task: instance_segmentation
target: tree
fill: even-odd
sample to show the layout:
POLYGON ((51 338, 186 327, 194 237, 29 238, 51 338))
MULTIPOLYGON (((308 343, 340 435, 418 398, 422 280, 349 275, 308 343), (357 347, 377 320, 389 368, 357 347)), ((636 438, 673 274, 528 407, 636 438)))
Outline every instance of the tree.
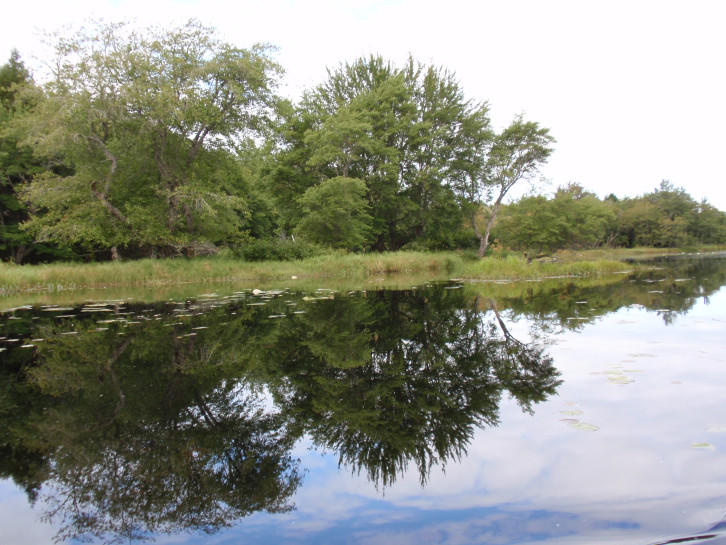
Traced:
POLYGON ((17 50, 13 50, 7 63, 0 67, 0 256, 11 259, 18 264, 22 263, 31 251, 32 237, 20 230, 20 225, 27 217, 27 209, 18 198, 19 187, 30 180, 34 175, 42 170, 42 166, 30 148, 19 143, 18 137, 13 128, 14 121, 28 111, 33 105, 23 98, 23 88, 33 85, 32 77, 22 61, 17 50))
POLYGON ((512 248, 532 250, 539 252, 549 252, 561 248, 577 248, 594 247, 611 242, 616 230, 616 214, 613 204, 609 201, 601 201, 593 194, 586 191, 578 184, 571 184, 557 190, 554 197, 549 199, 543 195, 527 196, 502 208, 497 224, 491 233, 503 244, 512 248))
POLYGON ((571 228, 566 215, 559 215, 552 201, 543 195, 532 195, 523 197, 518 201, 502 207, 497 224, 492 230, 493 236, 505 246, 521 250, 529 250, 537 253, 548 252, 560 247, 564 247, 571 228))
POLYGON ((235 168, 222 157, 233 152, 241 137, 262 131, 274 100, 273 85, 280 68, 270 59, 271 48, 257 45, 246 51, 221 41, 213 30, 193 21, 168 31, 151 28, 140 32, 129 31, 125 25, 97 23, 70 36, 54 36, 56 58, 52 64, 52 78, 44 90, 46 99, 28 124, 28 139, 37 153, 60 159, 74 169, 71 175, 46 174, 31 184, 26 195, 33 212, 27 227, 38 239, 80 243, 114 249, 124 246, 175 248, 219 240, 219 233, 210 232, 210 224, 230 234, 241 229, 246 204, 235 188, 235 168))
MULTIPOLYGON (((463 218, 456 191, 468 174, 480 171, 490 134, 487 105, 466 99, 454 75, 443 69, 423 66, 410 59, 400 69, 376 55, 329 71, 327 80, 306 94, 298 108, 289 113, 284 136, 286 147, 278 156, 280 166, 272 180, 281 209, 289 210, 291 201, 309 188, 337 176, 358 179, 365 183, 373 236, 371 247, 377 250, 394 250, 413 242, 430 245, 449 245, 461 230, 463 218)), ((300 222, 293 210, 284 214, 300 222)))
POLYGON ((545 163, 553 151, 550 146, 555 140, 549 133, 549 129, 541 128, 537 122, 526 122, 520 114, 513 122, 494 138, 482 177, 474 188, 476 195, 480 197, 486 191, 492 191, 497 195, 491 206, 485 232, 481 234, 476 222, 476 214, 471 215, 476 235, 480 239, 479 257, 483 257, 488 247, 490 233, 503 199, 511 188, 520 180, 530 180, 538 171, 540 165, 545 163))
POLYGON ((701 243, 722 243, 726 242, 726 213, 719 210, 704 199, 697 206, 696 212, 690 224, 689 228, 695 238, 701 243))
POLYGON ((677 188, 667 180, 663 180, 659 187, 652 192, 633 199, 626 199, 621 202, 622 210, 618 222, 620 243, 628 246, 639 245, 661 247, 676 247, 695 243, 719 243, 726 239, 726 214, 716 209, 705 201, 698 203, 682 188, 677 188))
POLYGON ((300 197, 299 202, 305 214, 295 232, 313 242, 336 248, 359 250, 365 246, 370 236, 372 217, 367 213, 366 190, 365 183, 361 180, 342 177, 334 177, 310 188, 300 197))

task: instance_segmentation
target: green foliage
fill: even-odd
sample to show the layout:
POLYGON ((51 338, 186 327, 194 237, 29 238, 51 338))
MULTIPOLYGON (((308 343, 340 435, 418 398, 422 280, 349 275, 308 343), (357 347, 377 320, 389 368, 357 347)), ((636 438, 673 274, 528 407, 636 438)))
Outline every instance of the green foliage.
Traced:
POLYGON ((324 181, 319 185, 309 188, 299 199, 299 203, 305 214, 295 230, 296 234, 318 244, 335 248, 359 250, 365 247, 370 237, 372 218, 367 212, 368 206, 366 199, 366 184, 361 180, 342 177, 336 177, 324 181))
POLYGON ((500 219, 493 229, 493 236, 505 246, 520 250, 533 250, 538 253, 552 251, 565 248, 590 248, 608 244, 617 228, 616 223, 616 209, 610 201, 600 201, 594 194, 586 192, 578 184, 571 184, 565 188, 559 188, 552 200, 541 195, 525 196, 518 201, 503 208, 500 219))
POLYGON ((491 231, 504 198, 511 188, 521 180, 531 180, 538 172, 539 167, 545 163, 553 151, 552 144, 556 141, 549 133, 549 129, 540 126, 535 122, 525 121, 521 115, 516 117, 510 125, 494 136, 482 176, 472 182, 469 198, 475 202, 481 202, 482 195, 496 196, 489 210, 485 233, 480 233, 476 223, 476 213, 471 216, 477 237, 480 239, 479 256, 484 257, 488 246, 491 231))
POLYGON ((0 258, 10 259, 18 264, 28 259, 30 254, 35 253, 34 259, 43 259, 54 254, 53 249, 47 245, 43 244, 32 246, 32 237, 20 229, 20 224, 28 218, 28 208, 19 200, 19 192, 22 185, 28 182, 37 174, 43 171, 40 161, 36 158, 29 147, 20 143, 14 124, 34 106, 33 101, 27 99, 26 94, 29 88, 33 87, 33 80, 20 58, 18 52, 14 50, 8 62, 0 68, 0 258))
POLYGON ((71 35, 55 36, 53 44, 58 59, 48 65, 56 67, 38 107, 25 123, 26 140, 37 153, 72 167, 71 173, 47 172, 32 183, 25 194, 34 211, 26 229, 38 239, 103 247, 180 247, 202 242, 234 242, 245 227, 247 208, 239 185, 240 171, 232 155, 241 138, 264 130, 274 98, 272 90, 279 68, 270 58, 270 48, 260 45, 244 51, 219 40, 213 30, 192 21, 171 30, 150 29, 129 33, 124 25, 100 23, 71 35))
POLYGON ((316 244, 302 240, 283 239, 275 238, 263 239, 251 240, 237 247, 233 250, 236 255, 242 258, 246 261, 254 262, 263 261, 294 261, 308 258, 323 254, 325 250, 316 244))
POLYGON ((695 207, 695 214, 690 215, 690 220, 689 227, 692 237, 700 243, 709 243, 722 244, 726 243, 726 214, 704 200, 695 207))
POLYGON ((601 200, 577 184, 558 189, 553 198, 537 195, 526 196, 504 207, 497 223, 493 228, 493 236, 504 245, 515 249, 548 252, 564 248, 581 249, 602 246, 644 246, 660 248, 683 247, 695 244, 716 244, 726 242, 726 215, 706 202, 697 203, 681 188, 676 189, 665 180, 657 190, 637 198, 620 200, 611 195, 601 200))
POLYGON ((279 233, 335 249, 390 251, 405 249, 445 250, 472 246, 479 239, 479 256, 485 255, 491 234, 510 248, 549 252, 559 248, 586 248, 608 245, 667 247, 726 242, 726 215, 706 202, 696 203, 683 189, 665 181, 652 193, 628 200, 611 195, 602 201, 576 184, 558 190, 553 199, 532 195, 506 207, 498 218, 504 197, 519 180, 533 180, 554 149, 549 130, 520 116, 498 133, 491 130, 487 104, 468 99, 451 71, 409 60, 399 67, 379 56, 363 57, 328 71, 327 79, 307 92, 297 105, 274 96, 280 68, 272 59, 273 48, 260 44, 244 50, 222 41, 214 30, 193 21, 170 29, 151 28, 134 31, 124 24, 98 22, 51 38, 53 53, 43 87, 36 86, 16 51, 0 69, 0 258, 18 263, 85 256, 156 256, 195 255, 200 248, 213 252, 220 247, 233 247, 248 260, 301 258, 316 254, 315 246, 269 241, 279 233))
POLYGON ((621 201, 622 212, 619 219, 618 243, 627 246, 679 247, 696 243, 726 243, 726 213, 719 211, 705 201, 699 204, 682 188, 677 188, 665 179, 655 191, 637 198, 621 201))
POLYGON ((371 56, 329 71, 327 80, 307 93, 298 108, 288 108, 282 136, 286 148, 277 156, 277 165, 270 179, 278 207, 293 227, 302 222, 302 216, 293 206, 299 196, 322 180, 340 177, 357 179, 365 184, 372 238, 367 247, 378 250, 395 250, 416 240, 424 246, 447 247, 460 238, 463 218, 457 191, 480 170, 490 135, 487 106, 466 99, 453 74, 442 69, 420 65, 411 59, 400 69, 378 56, 371 56))

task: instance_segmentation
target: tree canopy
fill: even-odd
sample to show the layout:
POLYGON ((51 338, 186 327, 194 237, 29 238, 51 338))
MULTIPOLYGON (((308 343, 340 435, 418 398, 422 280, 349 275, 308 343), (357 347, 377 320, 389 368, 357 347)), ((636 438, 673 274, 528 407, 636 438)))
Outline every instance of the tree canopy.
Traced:
POLYGON ((638 197, 618 199, 609 196, 602 200, 592 193, 586 191, 578 184, 570 184, 557 190, 552 198, 542 195, 527 195, 503 208, 501 217, 491 233, 503 246, 538 252, 550 252, 563 248, 589 248, 601 246, 622 246, 681 247, 693 244, 723 244, 726 240, 726 213, 718 210, 706 201, 697 202, 684 190, 665 180, 654 191, 638 197))
POLYGON ((220 40, 213 30, 193 21, 172 30, 148 29, 142 32, 128 30, 125 25, 99 23, 70 36, 55 36, 53 43, 56 55, 52 79, 43 87, 44 96, 34 114, 26 118, 27 141, 38 154, 61 161, 72 171, 66 175, 46 172, 36 178, 25 194, 33 212, 27 228, 38 239, 111 247, 187 247, 199 241, 217 242, 239 234, 244 226, 246 208, 232 151, 241 140, 260 132, 266 124, 275 100, 273 89, 280 69, 271 59, 271 48, 264 45, 242 50, 220 40))
POLYGON ((367 202, 371 217, 372 250, 396 250, 413 243, 431 247, 452 246, 459 235, 463 220, 459 189, 467 178, 481 173, 485 152, 491 137, 487 105, 467 98, 453 74, 444 69, 420 64, 410 57, 404 66, 398 67, 378 56, 362 58, 329 71, 327 80, 306 93, 299 106, 288 113, 284 130, 285 147, 277 157, 278 167, 271 180, 281 209, 296 207, 301 194, 330 178, 343 177, 361 180, 365 184, 367 202))
POLYGON ((353 251, 476 248, 480 257, 488 255, 491 236, 508 247, 546 252, 560 248, 604 245, 676 245, 724 242, 724 214, 705 201, 697 203, 684 190, 666 182, 653 193, 635 198, 599 197, 572 183, 549 198, 535 189, 517 203, 505 203, 513 187, 523 181, 537 182, 540 168, 553 153, 555 140, 547 128, 520 115, 500 131, 491 126, 488 102, 467 96, 453 71, 409 58, 399 66, 378 55, 365 56, 329 69, 326 78, 293 102, 276 95, 283 69, 274 61, 274 47, 262 44, 243 49, 221 39, 215 30, 193 20, 172 28, 137 28, 125 23, 90 22, 86 26, 50 35, 46 74, 37 85, 16 51, 0 70, 0 258, 14 261, 198 255, 229 247, 235 255, 286 255, 293 245, 353 251))

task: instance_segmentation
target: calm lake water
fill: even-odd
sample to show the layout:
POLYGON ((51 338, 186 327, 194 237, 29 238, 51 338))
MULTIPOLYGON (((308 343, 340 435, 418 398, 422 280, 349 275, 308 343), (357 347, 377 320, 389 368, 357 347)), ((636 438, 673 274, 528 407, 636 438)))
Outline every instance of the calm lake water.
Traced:
POLYGON ((400 290, 298 292, 290 288, 203 293, 192 298, 142 303, 129 298, 5 309, 0 315, 0 543, 44 544, 57 540, 127 543, 143 537, 174 544, 531 544, 585 544, 726 543, 726 258, 704 257, 661 260, 655 269, 602 281, 565 279, 519 283, 431 283, 400 290))

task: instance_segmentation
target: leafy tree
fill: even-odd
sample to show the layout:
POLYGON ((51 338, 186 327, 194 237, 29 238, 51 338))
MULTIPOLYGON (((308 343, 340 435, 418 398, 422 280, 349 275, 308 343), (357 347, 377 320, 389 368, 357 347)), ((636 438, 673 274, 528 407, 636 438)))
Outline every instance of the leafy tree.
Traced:
POLYGON ((548 198, 542 195, 528 196, 506 206, 502 210, 498 221, 492 232, 496 239, 508 247, 539 252, 549 252, 562 248, 580 248, 593 247, 611 243, 616 229, 616 211, 611 201, 601 201, 593 194, 584 190, 579 184, 571 184, 556 191, 554 198, 548 198))
POLYGON ((689 227, 689 229, 695 239, 700 243, 726 243, 726 213, 719 210, 705 200, 705 199, 696 206, 695 213, 692 217, 689 227))
POLYGON ((372 217, 367 214, 366 189, 365 184, 362 180, 342 177, 336 177, 324 181, 319 185, 310 188, 300 197, 299 202, 306 214, 296 228, 296 233, 314 242, 332 247, 358 250, 364 247, 370 235, 372 217))
POLYGON ((571 226, 566 217, 558 214, 557 207, 545 195, 533 195, 523 197, 518 201, 503 207, 496 225, 492 230, 493 237, 500 241, 504 246, 521 250, 532 250, 538 253, 551 251, 565 246, 571 226))
POLYGON ((490 137, 486 105, 467 100, 453 74, 442 69, 422 66, 411 59, 400 69, 380 57, 360 58, 329 72, 327 80, 307 93, 296 110, 290 112, 285 134, 286 148, 278 157, 280 165, 272 181, 274 187, 282 189, 277 202, 282 209, 289 208, 283 201, 299 196, 310 187, 330 178, 343 177, 359 179, 365 183, 373 237, 372 248, 379 250, 394 250, 414 241, 432 245, 449 245, 463 225, 456 191, 470 175, 481 170, 483 154, 490 137))
POLYGON ((622 244, 629 246, 639 245, 661 247, 676 247, 690 244, 694 242, 711 243, 718 243, 726 239, 724 228, 726 214, 717 210, 706 202, 698 203, 682 188, 677 188, 665 179, 653 192, 636 198, 624 200, 620 203, 622 210, 619 220, 619 239, 622 244))
POLYGON ((143 32, 129 32, 124 25, 98 23, 73 35, 55 36, 52 78, 44 88, 45 99, 27 124, 28 139, 37 153, 60 158, 74 169, 72 175, 45 174, 29 186, 26 196, 34 211, 27 227, 39 240, 53 240, 115 249, 124 246, 177 247, 226 238, 241 228, 246 205, 235 189, 235 168, 221 157, 232 152, 241 135, 262 130, 274 99, 273 84, 279 68, 270 58, 270 47, 255 46, 247 51, 220 41, 212 30, 192 21, 169 31, 150 29, 143 32))
POLYGON ((559 215, 566 217, 569 224, 567 238, 564 243, 564 247, 577 248, 589 248, 612 244, 617 229, 616 222, 617 211, 609 200, 600 201, 595 194, 586 191, 578 184, 568 184, 567 188, 559 188, 555 195, 554 204, 559 211, 559 215))
POLYGON ((32 110, 35 101, 28 99, 27 91, 34 86, 32 78, 21 59, 17 51, 13 50, 7 63, 0 67, 0 256, 10 259, 19 265, 34 251, 38 259, 59 253, 46 245, 32 245, 32 237, 21 230, 20 224, 28 218, 28 209, 21 201, 18 194, 21 187, 32 180, 34 176, 44 171, 44 166, 28 146, 22 144, 15 126, 20 118, 32 110))
POLYGON ((476 214, 471 215, 476 235, 480 241, 478 256, 483 258, 488 247, 490 234, 503 199, 512 187, 521 180, 530 180, 538 171, 539 166, 545 163, 553 151, 551 144, 556 141, 549 133, 549 129, 540 127, 538 123, 524 121, 521 115, 500 133, 495 135, 484 170, 483 176, 473 184, 472 196, 481 199, 485 192, 492 192, 496 196, 489 212, 489 217, 483 235, 477 225, 476 214))

